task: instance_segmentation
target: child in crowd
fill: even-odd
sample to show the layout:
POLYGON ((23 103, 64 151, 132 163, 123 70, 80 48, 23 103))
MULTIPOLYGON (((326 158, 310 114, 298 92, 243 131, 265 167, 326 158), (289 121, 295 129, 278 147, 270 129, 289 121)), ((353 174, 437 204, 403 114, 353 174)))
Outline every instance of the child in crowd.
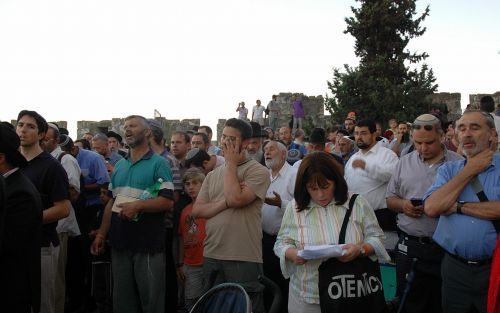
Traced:
POLYGON ((202 218, 198 218, 194 219, 191 214, 194 203, 203 183, 205 176, 198 168, 190 168, 184 173, 183 181, 185 190, 192 200, 182 211, 179 224, 179 234, 181 238, 180 251, 180 255, 183 260, 177 269, 179 279, 184 282, 185 298, 185 305, 188 312, 191 309, 202 294, 203 264, 203 242, 206 236, 205 229, 205 224, 206 220, 202 218))

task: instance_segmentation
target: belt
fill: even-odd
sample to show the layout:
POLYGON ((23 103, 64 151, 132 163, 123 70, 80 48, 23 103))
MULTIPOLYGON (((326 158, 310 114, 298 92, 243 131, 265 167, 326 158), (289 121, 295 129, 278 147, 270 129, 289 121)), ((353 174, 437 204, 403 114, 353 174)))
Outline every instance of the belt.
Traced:
POLYGON ((410 235, 403 231, 399 229, 398 230, 401 236, 403 236, 405 240, 419 242, 417 243, 424 244, 435 244, 434 240, 430 237, 419 237, 410 235))
POLYGON ((480 266, 484 265, 491 264, 492 260, 491 258, 480 260, 468 260, 459 256, 452 254, 447 252, 448 255, 464 264, 471 266, 480 266))

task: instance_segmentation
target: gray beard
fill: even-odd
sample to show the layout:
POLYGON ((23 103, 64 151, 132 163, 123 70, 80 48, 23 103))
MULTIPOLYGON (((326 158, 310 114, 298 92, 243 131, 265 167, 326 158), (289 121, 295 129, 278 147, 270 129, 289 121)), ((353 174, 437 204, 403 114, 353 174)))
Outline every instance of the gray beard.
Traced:
POLYGON ((268 160, 266 158, 265 163, 267 168, 268 167, 269 169, 273 169, 278 166, 279 161, 278 159, 274 159, 268 160))
POLYGON ((258 162, 260 162, 262 160, 263 152, 261 151, 259 151, 255 153, 250 153, 247 151, 245 151, 245 152, 247 159, 252 159, 258 162))

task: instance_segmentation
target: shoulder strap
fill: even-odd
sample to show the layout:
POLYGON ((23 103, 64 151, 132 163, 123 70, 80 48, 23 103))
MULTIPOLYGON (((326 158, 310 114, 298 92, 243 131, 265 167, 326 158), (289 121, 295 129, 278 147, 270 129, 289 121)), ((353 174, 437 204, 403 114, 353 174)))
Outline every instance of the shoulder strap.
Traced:
POLYGON ((345 242, 345 237, 347 225, 356 199, 358 195, 359 194, 353 194, 350 199, 349 204, 348 210, 346 211, 345 215, 341 229, 339 236, 339 244, 344 244, 345 242))
POLYGON ((62 159, 67 153, 65 152, 61 152, 63 153, 60 153, 57 159, 60 163, 62 159))
MULTIPOLYGON (((482 185, 477 176, 475 176, 470 182, 472 188, 476 194, 480 202, 485 202, 489 201, 484 191, 484 189, 482 185)), ((492 222, 494 226, 497 233, 497 234, 500 233, 500 220, 493 220, 490 222, 492 222)))

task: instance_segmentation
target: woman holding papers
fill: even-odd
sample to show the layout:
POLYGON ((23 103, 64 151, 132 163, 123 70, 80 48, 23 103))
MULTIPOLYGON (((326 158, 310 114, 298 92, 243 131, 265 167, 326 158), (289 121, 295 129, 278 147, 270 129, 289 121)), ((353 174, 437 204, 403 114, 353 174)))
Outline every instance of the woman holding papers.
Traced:
MULTIPOLYGON (((348 207, 350 197, 346 183, 343 177, 343 167, 330 155, 323 152, 317 152, 308 155, 304 158, 299 168, 294 193, 294 201, 290 202, 286 209, 274 249, 275 253, 280 259, 282 273, 285 278, 290 278, 289 300, 288 305, 289 312, 320 312, 318 285, 318 266, 329 257, 307 260, 301 257, 305 246, 334 245, 338 244, 338 239, 341 226, 348 207)), ((363 197, 358 196, 355 201, 346 232, 342 255, 338 259, 343 262, 348 262, 357 258, 366 257, 384 259, 390 259, 382 245, 383 233, 377 222, 374 212, 363 197)))

